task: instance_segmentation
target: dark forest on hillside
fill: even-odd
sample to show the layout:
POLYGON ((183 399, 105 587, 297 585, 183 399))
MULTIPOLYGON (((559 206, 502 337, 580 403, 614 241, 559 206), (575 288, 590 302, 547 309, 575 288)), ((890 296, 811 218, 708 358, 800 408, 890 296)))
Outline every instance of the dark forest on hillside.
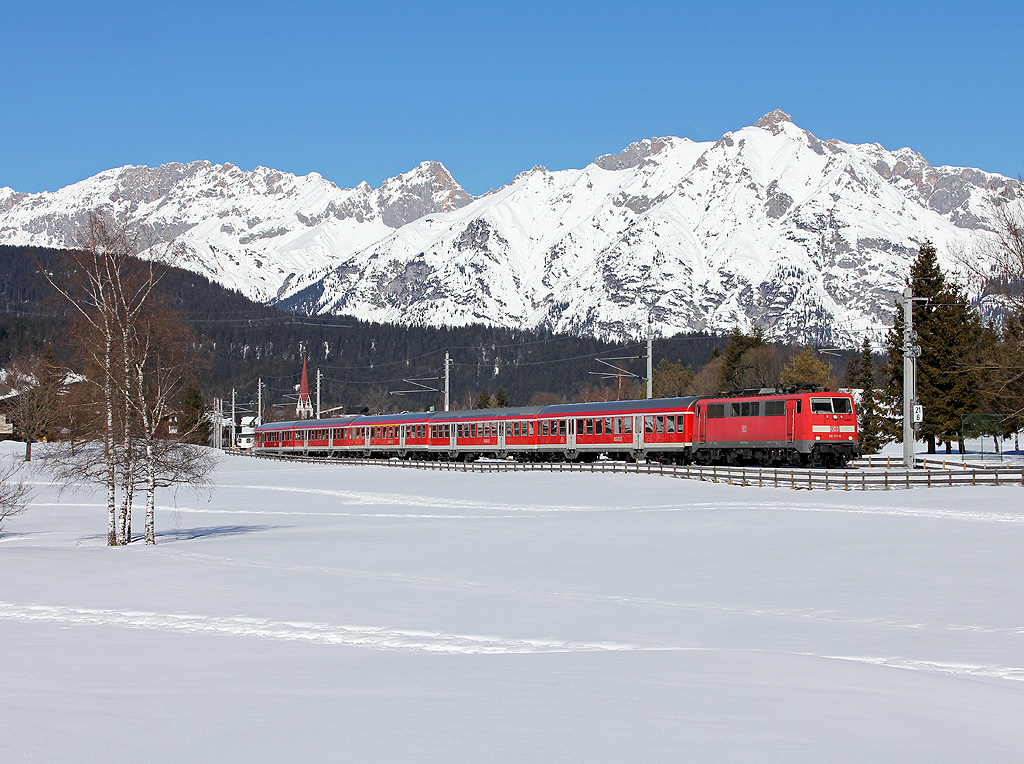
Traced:
MULTIPOLYGON (((352 408, 389 406, 407 411, 442 406, 442 395, 431 392, 398 398, 387 393, 414 387, 402 380, 443 377, 445 349, 451 353, 451 406, 465 408, 486 387, 492 394, 503 387, 513 405, 525 405, 539 393, 574 400, 583 388, 607 384, 595 372, 608 371, 596 358, 629 358, 613 362, 641 376, 645 370, 645 343, 615 344, 593 339, 476 325, 465 327, 410 327, 371 323, 344 316, 307 317, 259 304, 187 270, 171 269, 161 284, 164 296, 193 327, 198 338, 201 361, 197 383, 206 397, 229 397, 233 387, 241 403, 255 398, 258 378, 263 378, 266 401, 279 406, 294 398, 304 356, 308 358, 311 388, 315 393, 317 369, 322 373, 321 402, 323 409, 341 405, 352 408)), ((41 248, 0 246, 0 364, 51 345, 58 358, 68 356, 61 340, 70 315, 38 268, 57 273, 64 265, 61 251, 41 248)), ((654 363, 667 359, 697 370, 727 341, 726 337, 694 334, 654 340, 654 363)), ((424 386, 441 387, 441 381, 425 379, 424 386)))

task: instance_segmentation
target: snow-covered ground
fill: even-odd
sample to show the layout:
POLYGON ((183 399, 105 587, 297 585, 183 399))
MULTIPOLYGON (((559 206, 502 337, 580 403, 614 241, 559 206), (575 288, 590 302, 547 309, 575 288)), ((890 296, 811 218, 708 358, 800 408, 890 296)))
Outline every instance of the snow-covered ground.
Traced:
POLYGON ((0 545, 0 760, 7 762, 426 762, 1021 762, 1024 758, 1024 493, 1021 488, 963 488, 861 493, 748 488, 640 475, 438 473, 377 467, 297 465, 225 456, 212 497, 178 495, 158 509, 159 545, 107 549, 102 496, 63 495, 41 482, 32 509, 11 521, 0 545))

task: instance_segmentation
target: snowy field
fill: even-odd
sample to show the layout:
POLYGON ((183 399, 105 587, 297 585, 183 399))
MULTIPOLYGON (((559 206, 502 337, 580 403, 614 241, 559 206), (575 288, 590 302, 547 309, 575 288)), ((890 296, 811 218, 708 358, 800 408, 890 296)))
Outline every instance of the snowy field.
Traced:
POLYGON ((105 512, 100 494, 59 495, 39 477, 32 509, 11 521, 0 545, 0 759, 4 762, 423 762, 453 764, 548 762, 1024 762, 1024 489, 986 487, 862 493, 739 487, 651 476, 530 473, 462 474, 373 467, 296 465, 225 456, 213 495, 166 497, 157 514, 158 546, 105 547, 105 512))

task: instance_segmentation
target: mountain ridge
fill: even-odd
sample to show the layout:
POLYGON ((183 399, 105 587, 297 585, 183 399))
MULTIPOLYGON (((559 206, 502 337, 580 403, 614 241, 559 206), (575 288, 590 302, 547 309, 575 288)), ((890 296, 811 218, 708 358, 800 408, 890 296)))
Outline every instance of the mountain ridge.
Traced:
POLYGON ((991 200, 1017 198, 1019 182, 973 168, 933 167, 914 150, 819 139, 777 109, 751 125, 704 143, 670 136, 640 140, 577 169, 550 171, 538 165, 482 196, 469 195, 439 162, 425 162, 373 189, 366 183, 344 190, 316 173, 296 176, 261 167, 251 171, 205 162, 111 169, 59 191, 28 195, 0 188, 0 243, 61 247, 90 209, 101 207, 146 224, 182 253, 179 264, 261 301, 302 312, 351 314, 367 320, 440 326, 482 323, 620 339, 644 335, 651 316, 658 334, 761 327, 770 338, 851 345, 889 322, 894 298, 921 241, 931 239, 944 251, 963 246, 991 225, 991 200))

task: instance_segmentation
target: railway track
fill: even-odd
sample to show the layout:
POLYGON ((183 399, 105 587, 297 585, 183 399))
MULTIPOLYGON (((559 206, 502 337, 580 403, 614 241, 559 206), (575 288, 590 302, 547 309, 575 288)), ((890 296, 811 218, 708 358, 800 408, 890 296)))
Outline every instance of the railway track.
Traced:
POLYGON ((492 460, 465 462, 399 459, 334 458, 228 452, 255 458, 319 464, 377 466, 410 469, 483 473, 506 472, 573 472, 608 474, 647 474, 744 486, 772 487, 811 490, 892 490, 933 487, 976 486, 1024 486, 1024 468, 965 466, 957 462, 943 463, 937 460, 918 459, 919 469, 909 470, 892 467, 902 461, 883 457, 872 457, 855 462, 852 466, 840 469, 821 469, 686 465, 597 461, 589 463, 557 462, 523 462, 492 460))

